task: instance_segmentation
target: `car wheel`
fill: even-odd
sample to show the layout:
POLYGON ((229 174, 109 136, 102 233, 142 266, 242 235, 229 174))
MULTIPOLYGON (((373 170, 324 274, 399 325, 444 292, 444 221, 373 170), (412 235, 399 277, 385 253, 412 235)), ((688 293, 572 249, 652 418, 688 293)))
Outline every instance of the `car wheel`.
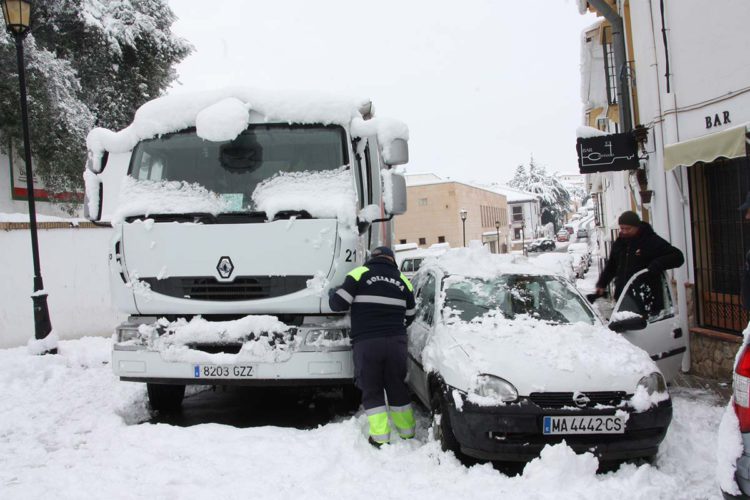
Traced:
POLYGON ((453 432, 452 425, 447 407, 448 403, 443 396, 440 387, 433 389, 431 401, 433 420, 432 428, 434 439, 439 442, 443 451, 453 451, 457 456, 460 452, 460 446, 453 432))
POLYGON ((180 409, 185 391, 185 385, 179 385, 157 384, 147 383, 147 391, 151 408, 158 411, 175 411, 180 409))

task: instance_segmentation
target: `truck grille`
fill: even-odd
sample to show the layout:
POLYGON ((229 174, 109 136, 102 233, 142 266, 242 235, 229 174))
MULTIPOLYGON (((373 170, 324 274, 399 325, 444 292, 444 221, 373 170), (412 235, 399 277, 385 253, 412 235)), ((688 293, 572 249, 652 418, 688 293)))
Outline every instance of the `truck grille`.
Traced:
MULTIPOLYGON (((535 404, 540 407, 545 408, 579 407, 573 399, 574 392, 538 392, 530 394, 529 399, 535 404)), ((623 391, 608 391, 604 392, 587 392, 582 394, 589 398, 589 402, 583 407, 590 408, 597 405, 616 406, 620 405, 627 394, 623 391)))
POLYGON ((313 276, 241 276, 230 282, 220 282, 212 277, 184 277, 168 278, 160 280, 156 278, 141 278, 141 281, 149 284, 153 292, 173 297, 207 301, 237 301, 254 300, 281 296, 293 293, 306 288, 306 284, 313 276))

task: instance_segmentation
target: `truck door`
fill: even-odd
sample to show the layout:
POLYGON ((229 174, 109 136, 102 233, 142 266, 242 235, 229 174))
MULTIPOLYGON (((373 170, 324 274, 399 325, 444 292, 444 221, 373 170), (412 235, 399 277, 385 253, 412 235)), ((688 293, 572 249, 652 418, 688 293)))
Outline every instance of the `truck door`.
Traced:
POLYGON ((678 373, 686 347, 687 339, 676 318, 674 302, 665 274, 654 275, 643 269, 635 274, 627 283, 615 306, 610 321, 637 314, 646 320, 645 328, 622 331, 622 335, 633 344, 645 350, 658 365, 667 381, 671 381, 678 373))

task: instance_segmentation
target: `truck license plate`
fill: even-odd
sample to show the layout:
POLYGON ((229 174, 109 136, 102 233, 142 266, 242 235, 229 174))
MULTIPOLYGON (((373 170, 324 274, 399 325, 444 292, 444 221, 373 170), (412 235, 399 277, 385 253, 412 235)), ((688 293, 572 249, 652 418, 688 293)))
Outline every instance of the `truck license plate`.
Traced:
POLYGON ((253 365, 194 365, 194 378, 217 379, 225 379, 250 378, 254 376, 255 369, 253 365))
POLYGON ((623 434, 625 431, 625 424, 620 417, 603 415, 601 416, 545 416, 543 419, 543 434, 547 435, 566 434, 623 434))

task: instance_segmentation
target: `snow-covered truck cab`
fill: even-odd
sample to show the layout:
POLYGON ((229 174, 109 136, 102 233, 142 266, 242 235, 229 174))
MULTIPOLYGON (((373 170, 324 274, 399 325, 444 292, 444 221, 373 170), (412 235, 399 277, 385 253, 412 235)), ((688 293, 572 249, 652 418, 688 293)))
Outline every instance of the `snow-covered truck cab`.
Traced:
POLYGON ((342 283, 347 272, 363 263, 372 247, 392 244, 392 217, 406 210, 405 181, 391 167, 408 161, 407 130, 402 123, 373 116, 370 102, 261 94, 253 90, 232 91, 155 99, 139 109, 131 126, 117 133, 97 128, 88 135, 89 159, 86 175, 86 213, 91 220, 111 219, 115 233, 109 252, 111 294, 115 305, 130 317, 116 329, 112 368, 122 381, 146 382, 152 407, 165 410, 179 406, 188 384, 307 385, 352 384, 353 370, 347 318, 329 311, 328 290, 342 283), (121 172, 104 172, 106 165, 121 172))

